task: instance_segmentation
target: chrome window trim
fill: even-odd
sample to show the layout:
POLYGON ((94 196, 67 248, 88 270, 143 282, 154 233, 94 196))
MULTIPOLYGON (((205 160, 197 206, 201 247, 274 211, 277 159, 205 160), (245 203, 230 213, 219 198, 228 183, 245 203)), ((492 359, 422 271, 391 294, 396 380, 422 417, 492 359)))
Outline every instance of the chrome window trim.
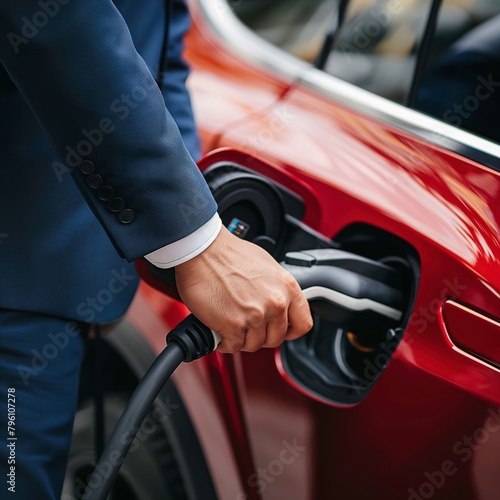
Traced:
POLYGON ((288 83, 296 82, 304 87, 338 103, 407 132, 426 141, 500 171, 500 145, 412 109, 408 108, 360 88, 315 68, 311 65, 292 56, 262 39, 255 34, 241 22, 235 16, 225 0, 197 0, 206 19, 213 30, 229 49, 240 58, 267 71, 278 75, 288 83))
POLYGON ((261 68, 273 74, 277 74, 288 83, 295 81, 310 65, 292 56, 266 41, 258 36, 241 22, 233 13, 226 0, 197 0, 205 19, 214 32, 224 41, 224 45, 240 58, 261 68))
POLYGON ((500 171, 500 145, 461 129, 455 127, 416 110, 408 108, 348 83, 314 68, 310 68, 300 82, 302 86, 333 100, 354 110, 410 133, 426 141, 474 160, 500 171))

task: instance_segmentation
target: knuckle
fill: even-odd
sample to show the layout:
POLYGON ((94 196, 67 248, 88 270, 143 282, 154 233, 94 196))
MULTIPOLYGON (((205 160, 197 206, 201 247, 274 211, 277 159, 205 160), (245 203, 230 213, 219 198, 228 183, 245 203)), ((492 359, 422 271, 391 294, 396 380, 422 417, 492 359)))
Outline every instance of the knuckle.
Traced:
POLYGON ((231 326, 231 330, 235 332, 239 336, 244 334, 247 328, 247 320, 244 318, 234 318, 231 326))
POLYGON ((226 353, 234 353, 238 352, 242 349, 244 345, 244 341, 239 339, 235 340, 226 340, 224 346, 222 346, 221 350, 226 353))
POLYGON ((279 293, 276 293, 272 299, 271 303, 273 308, 275 312, 280 314, 284 313, 287 309, 288 304, 286 298, 283 294, 279 293))
POLYGON ((298 284, 294 277, 289 273, 285 273, 284 282, 286 288, 292 291, 296 292, 297 290, 298 284))
POLYGON ((265 315, 263 310, 259 307, 255 307, 248 313, 247 317, 247 321, 248 325, 254 328, 261 326, 265 321, 265 315))

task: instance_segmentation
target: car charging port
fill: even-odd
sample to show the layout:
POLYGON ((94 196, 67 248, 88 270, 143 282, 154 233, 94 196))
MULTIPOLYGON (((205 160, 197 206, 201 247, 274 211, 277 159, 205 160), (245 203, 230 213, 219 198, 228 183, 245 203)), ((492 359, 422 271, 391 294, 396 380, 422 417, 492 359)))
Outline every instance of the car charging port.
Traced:
POLYGON ((385 367, 401 338, 408 304, 408 281, 404 266, 392 266, 385 262, 337 249, 314 249, 288 253, 282 265, 295 276, 309 302, 314 318, 314 328, 308 335, 292 342, 285 343, 281 349, 281 358, 283 367, 292 380, 314 396, 338 404, 352 404, 360 400, 385 367))

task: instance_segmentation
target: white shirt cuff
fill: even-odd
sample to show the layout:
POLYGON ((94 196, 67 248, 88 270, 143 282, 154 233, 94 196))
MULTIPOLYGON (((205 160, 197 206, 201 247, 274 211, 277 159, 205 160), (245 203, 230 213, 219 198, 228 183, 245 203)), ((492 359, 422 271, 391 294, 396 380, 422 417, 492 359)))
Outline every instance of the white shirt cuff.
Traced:
POLYGON ((195 257, 205 250, 215 239, 218 235, 222 226, 222 222, 217 212, 208 222, 189 235, 181 239, 152 252, 146 255, 145 258, 154 265, 160 268, 170 268, 181 264, 195 257))

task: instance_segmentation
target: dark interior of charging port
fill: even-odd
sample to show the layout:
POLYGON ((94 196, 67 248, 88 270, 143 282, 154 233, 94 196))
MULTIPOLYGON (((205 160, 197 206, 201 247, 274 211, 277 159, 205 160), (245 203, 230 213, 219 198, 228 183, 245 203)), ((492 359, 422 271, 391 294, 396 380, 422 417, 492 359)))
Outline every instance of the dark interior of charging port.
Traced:
POLYGON ((360 401, 374 385, 396 350, 404 334, 415 295, 419 277, 419 259, 414 249, 402 240, 377 228, 359 224, 347 228, 334 239, 341 250, 370 260, 387 268, 388 279, 382 278, 382 282, 391 287, 394 301, 401 313, 399 318, 382 318, 371 310, 361 313, 347 310, 333 316, 324 313, 325 305, 310 302, 314 320, 314 328, 309 334, 295 341, 286 343, 280 348, 284 369, 294 381, 316 397, 335 404, 354 404, 360 401))

